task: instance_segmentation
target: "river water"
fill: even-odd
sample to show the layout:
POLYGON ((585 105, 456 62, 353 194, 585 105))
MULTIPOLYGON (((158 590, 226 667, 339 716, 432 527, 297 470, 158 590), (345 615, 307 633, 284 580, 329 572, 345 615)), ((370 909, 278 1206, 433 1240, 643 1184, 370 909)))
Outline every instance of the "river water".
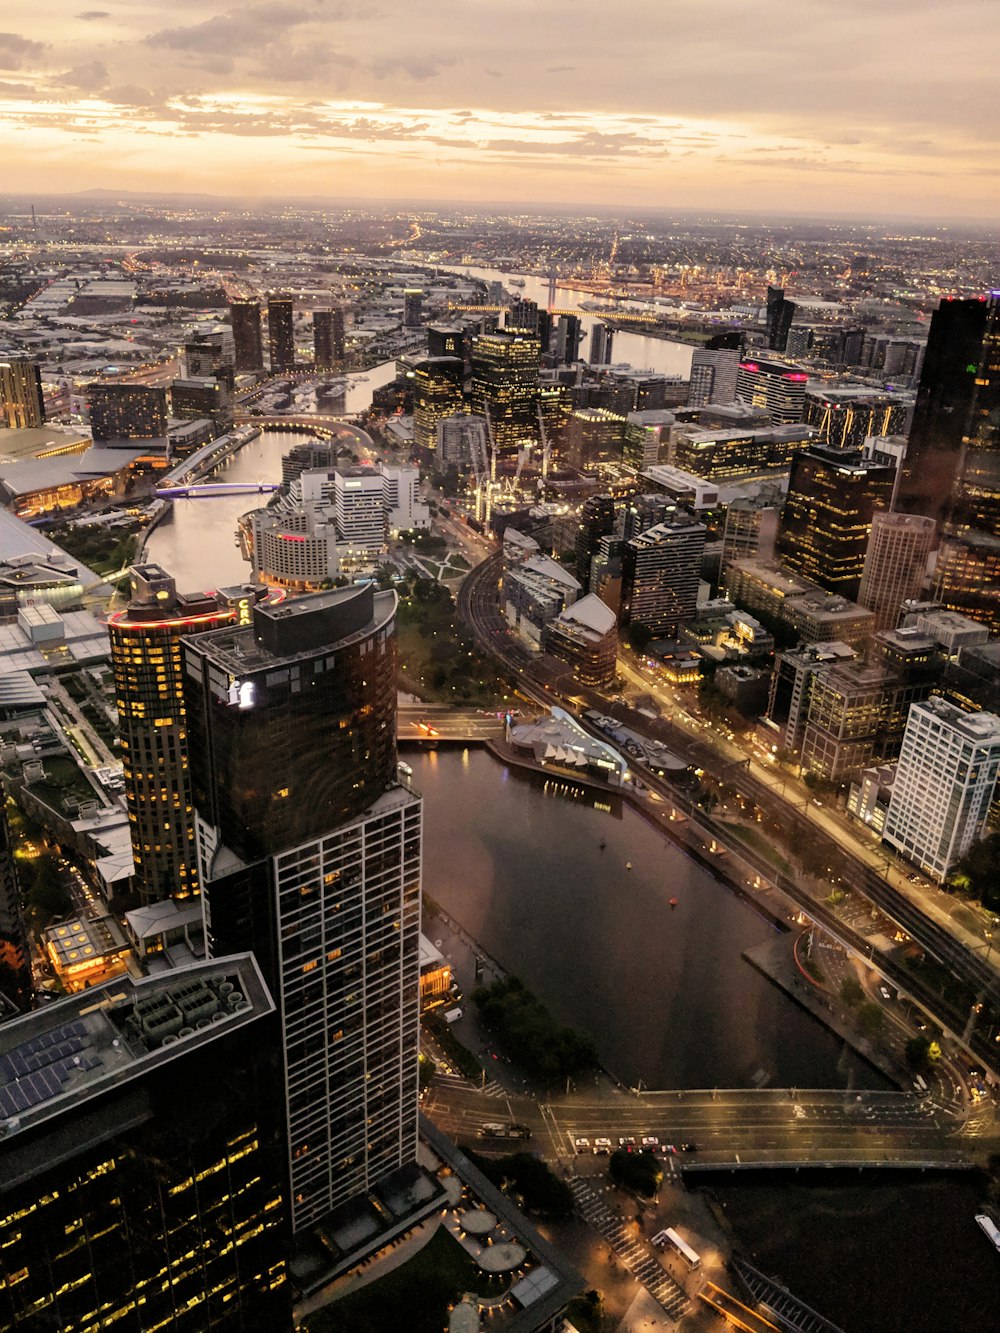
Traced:
MULTIPOLYGON (((690 344, 645 336, 618 329, 614 331, 613 362, 627 363, 638 369, 649 369, 660 374, 689 377, 694 348, 690 344)), ((535 301, 543 310, 548 304, 548 283, 530 275, 514 275, 493 269, 469 266, 450 270, 464 276, 470 276, 488 282, 500 282, 514 295, 535 301), (523 278, 524 288, 510 285, 512 275, 523 278)), ((587 336, 581 345, 581 353, 586 359, 590 329, 594 323, 603 322, 602 314, 581 310, 580 302, 600 299, 590 294, 556 287, 556 308, 565 311, 575 311, 580 315, 583 328, 587 336)))

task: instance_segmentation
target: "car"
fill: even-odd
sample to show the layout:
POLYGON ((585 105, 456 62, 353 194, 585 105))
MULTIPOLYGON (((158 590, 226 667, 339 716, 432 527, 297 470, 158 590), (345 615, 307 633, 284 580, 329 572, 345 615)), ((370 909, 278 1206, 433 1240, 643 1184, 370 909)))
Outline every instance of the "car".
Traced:
POLYGON ((590 1140, 585 1137, 577 1137, 574 1141, 575 1151, 579 1154, 589 1152, 591 1148, 590 1140))
POLYGON ((612 1147, 611 1139, 600 1137, 594 1139, 593 1153, 596 1155, 605 1155, 610 1154, 612 1147))
POLYGON ((641 1146, 645 1149, 654 1149, 659 1147, 659 1139, 655 1136, 643 1136, 641 1139, 641 1146))
POLYGON ((623 1136, 618 1139, 619 1148, 628 1151, 632 1151, 636 1145, 636 1140, 634 1136, 623 1136))
POLYGON ((689 1142, 685 1142, 680 1145, 681 1152, 690 1153, 697 1152, 698 1148, 697 1144, 689 1142))
POLYGON ((661 1146, 661 1151, 670 1154, 675 1155, 679 1152, 677 1146, 673 1144, 665 1144, 661 1146))
POLYGON ((884 1000, 889 1001, 892 997, 890 992, 885 985, 880 985, 879 990, 881 995, 884 1000))

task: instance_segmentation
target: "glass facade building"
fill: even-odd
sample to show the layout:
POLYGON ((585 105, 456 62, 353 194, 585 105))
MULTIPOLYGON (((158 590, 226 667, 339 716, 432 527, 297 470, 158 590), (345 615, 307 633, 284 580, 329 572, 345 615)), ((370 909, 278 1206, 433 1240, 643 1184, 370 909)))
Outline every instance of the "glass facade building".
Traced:
POLYGON ((270 366, 272 373, 280 373, 295 369, 294 313, 293 300, 289 297, 273 296, 268 300, 268 333, 270 366))
POLYGON ((230 315, 232 324, 236 370, 246 372, 262 371, 264 364, 261 313, 260 302, 255 300, 238 300, 230 304, 230 315))

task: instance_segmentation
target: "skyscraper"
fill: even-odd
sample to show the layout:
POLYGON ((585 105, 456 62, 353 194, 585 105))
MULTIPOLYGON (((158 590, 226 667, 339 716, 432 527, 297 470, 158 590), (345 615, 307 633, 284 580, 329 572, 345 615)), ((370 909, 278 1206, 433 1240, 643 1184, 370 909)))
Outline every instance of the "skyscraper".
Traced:
POLYGON ((423 292, 421 288, 411 288, 405 290, 403 294, 403 326, 407 328, 419 328, 422 322, 423 292))
POLYGON ((590 331, 589 362, 593 365, 610 364, 612 357, 614 330, 607 325, 599 322, 593 324, 590 331))
POLYGON ((21 905, 21 889, 12 852, 10 833, 4 801, 0 806, 0 993, 17 1008, 26 1009, 31 1003, 33 991, 29 941, 21 905))
POLYGON ((506 330, 499 332, 475 335, 472 349, 472 404, 474 412, 489 417, 493 437, 498 448, 505 449, 520 448, 537 442, 539 435, 538 414, 539 398, 540 344, 538 338, 529 334, 506 330))
POLYGON ((434 324, 427 326, 426 330, 428 342, 428 354, 431 358, 442 357, 455 357, 464 358, 464 334, 461 327, 450 325, 434 324))
POLYGON ((464 361, 457 356, 425 357, 400 364, 401 371, 412 380, 413 393, 414 443, 421 448, 433 452, 437 447, 438 424, 444 419, 463 411, 464 403, 464 361))
POLYGON ((589 588, 592 559, 597 549, 600 539, 614 531, 616 519, 615 501, 608 493, 589 496, 582 507, 575 542, 575 565, 576 577, 584 588, 589 588))
POLYGON ((895 479, 895 467, 867 464, 859 454, 814 445, 795 453, 777 543, 778 554, 789 567, 833 592, 853 601, 858 596, 874 511, 890 507, 895 479))
MULTIPOLYGON (((132 568, 132 596, 126 610, 112 615, 108 622, 137 891, 146 902, 169 898, 186 898, 198 892, 197 862, 187 754, 187 724, 182 685, 180 639, 237 619, 238 608, 211 594, 179 595, 174 580, 158 565, 148 564, 132 568)), ((247 619, 249 598, 239 617, 247 619)))
POLYGON ((863 449, 867 437, 896 435, 904 431, 909 405, 899 395, 859 386, 807 389, 804 398, 803 422, 817 429, 819 442, 842 448, 863 449))
POLYGON ((29 359, 20 357, 0 358, 0 427, 5 426, 12 429, 37 428, 42 426, 46 420, 39 367, 29 359))
POLYGON ((693 352, 687 403, 687 407, 702 407, 711 404, 727 404, 736 401, 736 380, 740 357, 739 349, 716 349, 698 348, 693 352))
POLYGON ((951 868, 983 833, 1000 771, 1000 719, 991 713, 968 713, 941 699, 931 699, 910 707, 882 839, 920 867, 933 878, 943 883, 951 868))
POLYGON ((252 956, 192 965, 138 981, 126 975, 0 1025, 0 1327, 13 1333, 72 1333, 111 1328, 143 1333, 169 1329, 184 1333, 281 1333, 291 1329, 291 1297, 286 1275, 287 1217, 279 1108, 275 1007, 252 956))
POLYGON ((773 425, 798 423, 802 420, 805 392, 808 375, 802 367, 793 363, 773 358, 748 358, 741 361, 738 367, 736 382, 736 399, 765 411, 773 425))
POLYGON ((183 643, 191 758, 208 941, 213 956, 251 947, 280 1006, 292 1226, 300 1232, 416 1159, 421 825, 421 799, 399 782, 396 760, 395 593, 374 591, 370 583, 254 608, 252 625, 195 636, 183 643))
POLYGON ((645 627, 656 637, 675 638, 680 624, 694 617, 706 534, 706 528, 682 510, 624 543, 622 560, 621 623, 626 626, 636 623, 645 627))
POLYGON ((268 333, 270 366, 272 373, 279 373, 295 370, 294 314, 293 301, 291 297, 271 296, 268 301, 268 333))
POLYGON ((345 355, 344 313, 341 307, 315 309, 313 314, 314 362, 317 369, 335 369, 343 362, 345 355))
POLYGON ((768 286, 767 293, 766 331, 768 349, 784 353, 788 343, 788 339, 796 307, 794 303, 786 299, 783 288, 768 286))
POLYGON ((555 350, 559 363, 563 365, 569 365, 579 360, 579 350, 583 335, 580 317, 571 314, 559 316, 556 332, 556 341, 555 350))
POLYGON ((877 630, 891 629, 898 625, 901 605, 904 601, 918 596, 922 588, 935 535, 935 525, 932 519, 921 516, 877 511, 873 515, 857 601, 875 613, 877 630))
POLYGON ((165 449, 167 425, 167 405, 166 390, 160 387, 126 383, 93 383, 87 387, 90 422, 95 442, 105 444, 128 443, 132 441, 161 440, 165 449))
POLYGON ((980 532, 968 531, 959 535, 951 534, 944 536, 940 543, 931 594, 946 608, 972 618, 986 626, 995 634, 1000 634, 1000 537, 980 532))
POLYGON ((264 365, 261 314, 260 302, 255 300, 238 300, 231 303, 230 312, 233 333, 235 357, 235 370, 245 372, 255 372, 263 369, 264 365))

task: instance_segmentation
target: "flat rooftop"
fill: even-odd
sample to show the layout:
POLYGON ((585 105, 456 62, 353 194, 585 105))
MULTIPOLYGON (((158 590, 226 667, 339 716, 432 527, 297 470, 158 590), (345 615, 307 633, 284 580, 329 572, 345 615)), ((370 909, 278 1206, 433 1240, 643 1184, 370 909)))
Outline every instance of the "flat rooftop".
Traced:
POLYGON ((125 975, 0 1025, 0 1143, 154 1066, 161 1066, 194 1046, 210 1042, 222 1031, 230 1031, 275 1009, 252 955, 244 954, 182 968, 162 976, 137 979, 125 975))

